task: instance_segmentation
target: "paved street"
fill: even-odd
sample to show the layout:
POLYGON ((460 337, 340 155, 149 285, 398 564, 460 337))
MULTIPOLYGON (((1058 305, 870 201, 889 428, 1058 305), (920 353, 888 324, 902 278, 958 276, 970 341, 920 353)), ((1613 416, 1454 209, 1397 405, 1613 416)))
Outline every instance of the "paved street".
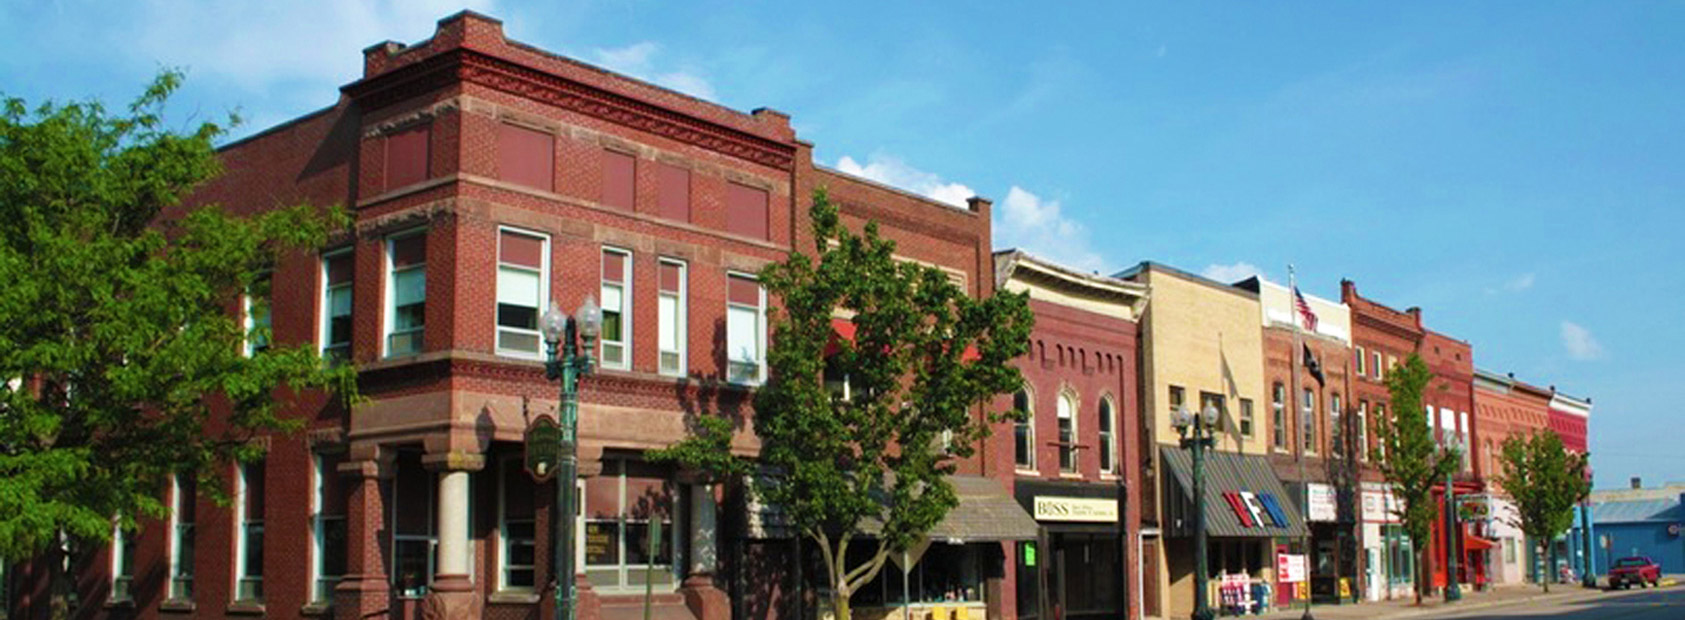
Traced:
POLYGON ((1456 613, 1446 610, 1445 615, 1426 615, 1422 617, 1469 620, 1516 618, 1535 618, 1555 620, 1676 620, 1685 619, 1685 589, 1671 588, 1659 590, 1640 590, 1603 592, 1594 596, 1544 600, 1524 604, 1456 613))

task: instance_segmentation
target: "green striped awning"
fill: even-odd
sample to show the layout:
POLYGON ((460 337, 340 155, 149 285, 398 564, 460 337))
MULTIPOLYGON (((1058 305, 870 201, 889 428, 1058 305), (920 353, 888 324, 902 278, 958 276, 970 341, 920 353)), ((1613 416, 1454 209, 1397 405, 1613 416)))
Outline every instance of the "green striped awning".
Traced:
MULTIPOLYGON (((1267 457, 1207 450, 1204 459, 1206 516, 1206 528, 1209 535, 1220 537, 1299 537, 1307 534, 1306 526, 1292 499, 1274 473, 1267 457)), ((1171 528, 1191 533, 1193 509, 1192 457, 1189 451, 1176 446, 1160 446, 1161 462, 1167 472, 1165 500, 1171 528)))

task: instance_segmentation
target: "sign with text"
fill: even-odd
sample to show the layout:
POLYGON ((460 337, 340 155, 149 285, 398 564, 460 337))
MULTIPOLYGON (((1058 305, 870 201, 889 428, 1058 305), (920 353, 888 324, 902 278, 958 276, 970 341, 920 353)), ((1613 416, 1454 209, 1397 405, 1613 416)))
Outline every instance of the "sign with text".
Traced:
POLYGON ((1302 582, 1306 580, 1307 566, 1306 556, 1302 554, 1284 554, 1277 555, 1277 567, 1278 581, 1284 583, 1302 582))
POLYGON ((1096 498, 1083 498, 1052 496, 1035 496, 1033 507, 1033 517, 1038 520, 1088 522, 1118 522, 1118 503, 1116 499, 1096 498))
POLYGON ((526 470, 537 482, 545 482, 553 477, 560 457, 562 430, 554 418, 542 415, 533 419, 524 433, 524 462, 526 470))
POLYGON ((1392 494, 1390 490, 1370 488, 1366 486, 1362 492, 1361 511, 1362 521, 1366 523, 1399 523, 1397 513, 1401 511, 1403 507, 1402 502, 1392 494))
POLYGON ((1465 521, 1488 521, 1491 517, 1491 503, 1488 495, 1460 495, 1456 497, 1458 508, 1458 519, 1465 521))
POLYGON ((1315 483, 1306 483, 1307 501, 1307 520, 1314 522, 1332 522, 1337 520, 1336 498, 1335 489, 1331 485, 1315 483))

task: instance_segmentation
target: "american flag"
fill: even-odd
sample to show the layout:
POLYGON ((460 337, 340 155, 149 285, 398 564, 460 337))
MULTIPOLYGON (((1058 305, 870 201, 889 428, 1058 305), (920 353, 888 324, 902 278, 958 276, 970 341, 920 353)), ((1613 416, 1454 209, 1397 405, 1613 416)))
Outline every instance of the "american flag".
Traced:
POLYGON ((1318 321, 1317 317, 1302 294, 1295 285, 1293 291, 1296 310, 1299 314, 1305 329, 1312 332, 1316 331, 1318 321))

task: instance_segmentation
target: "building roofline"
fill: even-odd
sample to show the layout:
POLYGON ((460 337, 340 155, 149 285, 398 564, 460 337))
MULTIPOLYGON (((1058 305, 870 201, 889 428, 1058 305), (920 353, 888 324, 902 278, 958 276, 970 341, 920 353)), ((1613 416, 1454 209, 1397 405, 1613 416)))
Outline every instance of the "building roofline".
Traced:
POLYGON ((974 196, 969 199, 970 206, 958 206, 937 200, 921 194, 872 179, 846 172, 815 162, 811 166, 817 171, 829 174, 877 188, 892 192, 928 205, 942 208, 955 213, 978 215, 978 211, 975 206, 979 200, 992 205, 991 199, 974 196))
POLYGON ((1137 276, 1150 271, 1158 271, 1199 284, 1224 291, 1256 301, 1260 295, 1256 292, 1244 289, 1233 284, 1227 284, 1162 263, 1149 260, 1145 260, 1133 266, 1115 273, 1110 277, 1122 280, 1132 280, 1137 276))
POLYGON ((1101 294, 1134 296, 1144 301, 1149 295, 1149 287, 1141 283, 1095 274, 1083 273, 1075 269, 1047 260, 1021 249, 1009 248, 993 252, 996 269, 997 288, 1004 285, 1017 269, 1022 268, 1031 270, 1072 287, 1090 289, 1101 294))
POLYGON ((258 131, 254 133, 231 141, 213 149, 219 154, 248 144, 327 114, 340 107, 340 101, 331 105, 315 110, 258 131))

